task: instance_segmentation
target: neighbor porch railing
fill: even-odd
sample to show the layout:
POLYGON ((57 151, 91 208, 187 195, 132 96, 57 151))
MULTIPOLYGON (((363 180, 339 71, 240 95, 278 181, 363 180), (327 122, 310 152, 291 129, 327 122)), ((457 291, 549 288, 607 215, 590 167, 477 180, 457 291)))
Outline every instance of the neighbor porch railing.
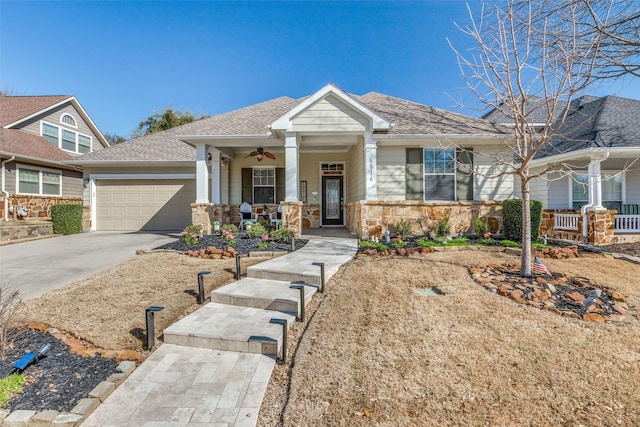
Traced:
POLYGON ((640 215, 621 215, 615 214, 615 225, 614 232, 618 233, 619 232, 625 233, 636 232, 640 232, 640 215))
POLYGON ((563 230, 579 231, 579 226, 580 214, 566 214, 554 213, 554 229, 563 230))

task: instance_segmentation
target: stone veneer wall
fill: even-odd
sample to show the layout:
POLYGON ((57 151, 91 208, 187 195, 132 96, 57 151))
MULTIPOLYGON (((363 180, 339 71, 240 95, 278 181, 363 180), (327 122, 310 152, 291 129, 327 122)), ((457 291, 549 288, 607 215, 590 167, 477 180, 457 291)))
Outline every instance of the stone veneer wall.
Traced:
MULTIPOLYGON (((211 234, 212 230, 212 225, 214 221, 219 221, 223 224, 228 224, 232 223, 238 225, 240 221, 240 205, 216 205, 209 203, 191 203, 192 217, 192 224, 201 225, 203 230, 204 234, 211 234)), ((300 236, 302 229, 301 213, 303 210, 303 206, 302 202, 282 202, 282 223, 284 228, 288 228, 293 230, 296 236, 300 236)), ((266 213, 274 215, 277 213, 278 205, 276 204, 267 205, 266 213)), ((262 211, 264 205, 252 205, 253 212, 262 211)))
POLYGON ((475 218, 482 218, 487 220, 491 232, 496 233, 502 231, 502 203, 495 201, 435 202, 405 201, 359 201, 346 204, 347 216, 347 226, 349 231, 357 233, 359 239, 367 239, 373 236, 379 236, 389 230, 392 234, 396 225, 401 221, 408 221, 411 226, 411 233, 417 235, 427 235, 435 232, 438 222, 449 215, 452 234, 468 233, 473 232, 475 218))
MULTIPOLYGON (((82 204, 83 202, 82 198, 66 198, 51 196, 32 196, 10 195, 8 199, 8 208, 14 207, 14 213, 9 212, 9 217, 13 219, 18 219, 17 212, 18 208, 22 207, 27 209, 29 213, 28 218, 38 218, 47 219, 51 217, 51 206, 57 204, 82 204)), ((0 211, 4 216, 4 198, 0 197, 0 211)))
POLYGON ((568 209, 556 210, 547 209, 543 211, 542 215, 540 235, 547 235, 548 238, 554 239, 574 241, 579 242, 583 242, 582 229, 583 219, 581 214, 578 222, 578 231, 568 230, 558 230, 554 229, 554 214, 572 214, 576 213, 575 210, 568 209))
POLYGON ((302 210, 302 222, 303 228, 320 228, 320 204, 304 204, 302 210))

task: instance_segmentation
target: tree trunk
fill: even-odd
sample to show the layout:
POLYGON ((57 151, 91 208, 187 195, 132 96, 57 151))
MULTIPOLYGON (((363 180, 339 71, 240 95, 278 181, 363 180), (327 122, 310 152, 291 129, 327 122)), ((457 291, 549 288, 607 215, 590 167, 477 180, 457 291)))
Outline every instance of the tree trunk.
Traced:
POLYGON ((524 178, 529 176, 528 167, 522 171, 521 180, 522 204, 522 241, 521 264, 521 275, 525 277, 530 277, 532 274, 532 268, 531 231, 531 221, 530 198, 530 184, 528 179, 524 178))

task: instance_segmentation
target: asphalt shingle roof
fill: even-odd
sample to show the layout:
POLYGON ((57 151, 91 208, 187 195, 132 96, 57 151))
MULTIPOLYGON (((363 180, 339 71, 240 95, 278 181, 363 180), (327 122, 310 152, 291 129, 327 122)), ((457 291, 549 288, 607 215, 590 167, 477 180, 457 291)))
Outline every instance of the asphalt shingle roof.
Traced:
MULTIPOLYGON (((296 99, 281 97, 219 115, 209 117, 162 132, 158 132, 85 155, 73 162, 80 163, 99 161, 191 161, 195 159, 195 148, 176 140, 177 135, 244 136, 269 136, 269 125, 307 98, 296 99)), ((506 135, 510 130, 481 119, 473 118, 382 94, 372 92, 362 96, 351 95, 359 102, 395 125, 386 133, 391 134, 424 135, 478 135, 485 134, 506 135)))
MULTIPOLYGON (((548 115, 545 103, 544 98, 534 96, 528 97, 527 106, 527 123, 545 123, 547 119, 548 115)), ((513 114, 511 114, 508 108, 500 109, 493 109, 480 117, 493 123, 508 124, 514 124, 514 119, 513 114)), ((566 107, 566 102, 560 100, 554 114, 557 117, 566 107)))
POLYGON ((14 155, 18 157, 26 157, 38 159, 51 162, 58 162, 70 160, 73 156, 56 147, 42 137, 17 130, 0 128, 0 152, 9 156, 14 155))
POLYGON ((5 126, 21 119, 29 116, 63 101, 71 98, 71 96, 62 95, 60 96, 7 96, 0 93, 0 126, 5 126))

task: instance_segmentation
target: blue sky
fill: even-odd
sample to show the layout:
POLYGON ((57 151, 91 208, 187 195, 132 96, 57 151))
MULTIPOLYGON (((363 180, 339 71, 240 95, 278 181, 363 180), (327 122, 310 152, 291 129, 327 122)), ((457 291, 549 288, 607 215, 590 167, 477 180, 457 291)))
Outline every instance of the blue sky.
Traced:
MULTIPOLYGON (((452 97, 472 106, 477 106, 461 78, 454 55, 446 41, 447 36, 462 50, 469 42, 453 24, 468 21, 465 2, 456 0, 408 2, 283 2, 49 1, 0 1, 0 90, 13 95, 75 95, 102 131, 126 136, 145 118, 168 107, 190 110, 194 113, 214 115, 284 95, 294 98, 304 97, 332 81, 347 92, 359 94, 375 91, 437 107, 477 116, 479 111, 458 108, 452 97)), ((607 85, 592 93, 599 95, 611 94, 640 99, 640 79, 628 79, 607 85)))

